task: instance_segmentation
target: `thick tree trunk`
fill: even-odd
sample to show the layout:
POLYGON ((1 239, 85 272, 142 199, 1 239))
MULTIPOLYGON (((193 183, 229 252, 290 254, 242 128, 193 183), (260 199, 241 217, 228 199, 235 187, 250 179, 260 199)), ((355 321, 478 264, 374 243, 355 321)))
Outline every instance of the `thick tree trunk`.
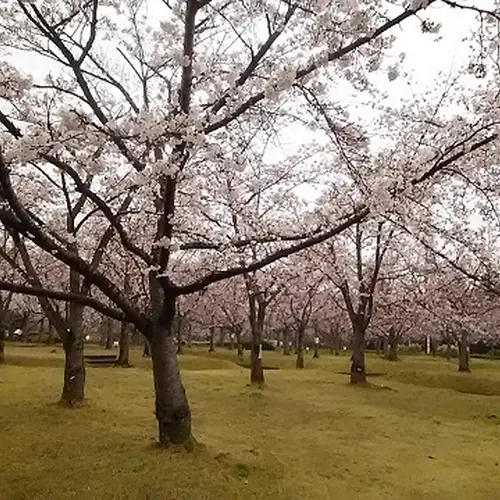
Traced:
POLYGON ((210 327, 209 330, 209 353, 211 352, 215 352, 214 343, 215 331, 215 327, 210 327))
POLYGON ((159 438, 159 443, 164 446, 171 444, 188 444, 191 440, 191 413, 184 387, 181 380, 176 354, 176 343, 173 336, 163 329, 158 328, 154 333, 151 342, 151 348, 155 389, 155 409, 158 422, 159 438))
POLYGON ((119 354, 118 359, 116 363, 117 366, 130 367, 129 358, 130 334, 130 325, 125 322, 121 322, 119 344, 119 354))
POLYGON ((304 362, 304 355, 303 348, 298 347, 297 349, 296 368, 299 369, 303 369, 305 365, 304 362))
POLYGON ((470 358, 467 332, 463 331, 462 332, 459 339, 459 361, 458 372, 470 372, 470 358))
POLYGON ((63 344, 65 355, 64 384, 61 398, 61 402, 66 405, 72 407, 82 406, 84 399, 85 373, 84 352, 84 345, 82 328, 83 324, 83 306, 76 304, 70 304, 69 308, 68 321, 69 328, 64 339, 63 344))
POLYGON ((262 385, 265 381, 262 360, 262 343, 267 303, 264 294, 254 288, 254 284, 249 276, 245 276, 247 286, 249 310, 249 319, 251 330, 250 375, 250 380, 251 384, 257 384, 262 385))
POLYGON ((145 338, 144 339, 144 344, 142 357, 151 357, 151 346, 149 341, 145 338))
POLYGON ((365 332, 361 324, 353 324, 353 331, 352 354, 351 359, 350 380, 351 384, 366 383, 365 358, 365 332))
POLYGON ((250 379, 252 384, 261 384, 265 382, 264 377, 262 361, 262 344, 258 341, 260 340, 253 337, 252 335, 251 356, 251 370, 250 379))
POLYGON ((390 361, 398 361, 398 345, 399 337, 396 332, 394 328, 390 328, 389 333, 388 341, 389 347, 387 358, 390 361))
POLYGON ((290 352, 290 345, 289 328, 290 327, 286 326, 283 331, 283 355, 287 355, 288 357, 291 353, 290 352))

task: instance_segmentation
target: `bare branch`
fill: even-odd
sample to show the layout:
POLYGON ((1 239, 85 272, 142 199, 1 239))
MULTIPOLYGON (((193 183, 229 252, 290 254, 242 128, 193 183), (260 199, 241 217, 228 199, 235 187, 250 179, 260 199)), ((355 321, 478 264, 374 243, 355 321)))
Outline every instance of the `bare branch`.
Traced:
POLYGON ((17 284, 2 280, 0 280, 0 290, 12 291, 14 293, 39 297, 43 297, 61 301, 78 303, 90 307, 99 312, 111 318, 121 321, 128 321, 129 319, 123 311, 112 308, 91 297, 79 294, 68 292, 52 290, 35 286, 17 284))

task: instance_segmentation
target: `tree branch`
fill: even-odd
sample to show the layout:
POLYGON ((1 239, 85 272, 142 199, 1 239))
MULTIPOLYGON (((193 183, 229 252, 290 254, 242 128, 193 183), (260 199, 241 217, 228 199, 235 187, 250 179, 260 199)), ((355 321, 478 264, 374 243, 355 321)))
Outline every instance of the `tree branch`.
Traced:
POLYGON ((17 284, 2 280, 0 280, 0 290, 5 290, 20 294, 53 299, 68 302, 72 302, 91 307, 95 310, 111 318, 121 321, 130 321, 126 314, 122 311, 105 305, 96 299, 86 296, 74 293, 47 289, 41 287, 17 284))
MULTIPOLYGON (((369 213, 368 207, 361 207, 358 211, 348 216, 345 221, 329 231, 324 232, 299 243, 283 249, 277 250, 264 258, 247 265, 243 265, 221 271, 214 271, 195 281, 187 285, 175 287, 175 292, 179 295, 183 295, 195 292, 204 289, 209 285, 216 282, 235 276, 258 270, 278 260, 323 242, 340 233, 349 227, 365 218, 369 213)), ((160 281, 163 278, 159 277, 160 281)))

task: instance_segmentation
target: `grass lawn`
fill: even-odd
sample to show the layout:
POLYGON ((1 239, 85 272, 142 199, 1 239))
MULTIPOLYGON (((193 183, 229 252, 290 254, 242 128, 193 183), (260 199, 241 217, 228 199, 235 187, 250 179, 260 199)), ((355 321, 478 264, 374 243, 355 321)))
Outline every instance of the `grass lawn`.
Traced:
POLYGON ((223 349, 209 355, 205 349, 187 349, 180 360, 193 414, 193 431, 201 445, 194 453, 165 451, 154 447, 156 424, 153 412, 153 388, 150 361, 141 358, 139 349, 132 352, 133 368, 89 367, 87 371, 87 406, 76 410, 63 409, 56 405, 62 384, 62 348, 24 347, 6 345, 7 364, 0 367, 0 500, 65 499, 142 499, 231 500, 235 499, 416 500, 422 499, 451 500, 500 499, 500 361, 473 360, 471 374, 458 374, 455 363, 423 356, 406 357, 394 364, 370 355, 367 371, 379 373, 368 387, 353 387, 348 384, 348 356, 323 355, 315 361, 309 353, 304 371, 294 369, 295 358, 264 352, 264 363, 281 369, 266 371, 267 386, 263 390, 247 386, 249 371, 234 364, 237 354, 223 349))

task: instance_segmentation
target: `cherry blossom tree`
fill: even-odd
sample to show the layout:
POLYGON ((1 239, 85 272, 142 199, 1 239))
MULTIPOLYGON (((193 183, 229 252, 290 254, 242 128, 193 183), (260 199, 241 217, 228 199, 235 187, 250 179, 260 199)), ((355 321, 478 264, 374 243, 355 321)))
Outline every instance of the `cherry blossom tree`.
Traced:
MULTIPOLYGON (((188 444, 192 442, 190 409, 177 364, 173 325, 178 297, 201 291, 213 283, 244 274, 249 292, 250 321, 254 323, 253 379, 263 380, 259 358, 262 317, 269 297, 255 282, 255 273, 285 257, 330 239, 375 214, 383 213, 404 187, 383 169, 388 155, 380 153, 367 176, 360 174, 372 188, 354 201, 334 196, 318 211, 303 206, 284 221, 282 212, 253 221, 243 212, 236 230, 232 217, 243 208, 236 197, 230 207, 224 202, 233 190, 225 172, 242 170, 243 178, 251 180, 254 167, 278 184, 284 173, 279 167, 307 161, 309 150, 320 151, 319 145, 304 134, 301 146, 280 162, 263 155, 262 143, 268 136, 285 137, 292 124, 301 131, 296 109, 302 104, 319 112, 332 136, 336 130, 331 119, 333 106, 324 105, 330 98, 324 84, 330 66, 350 85, 366 82, 365 69, 378 67, 391 44, 391 30, 434 4, 457 6, 452 0, 421 0, 384 5, 380 2, 283 2, 227 2, 191 0, 170 3, 133 1, 124 3, 93 0, 81 3, 50 0, 40 3, 9 0, 0 7, 0 43, 15 55, 2 65, 0 121, 5 131, 0 159, 0 222, 66 265, 69 270, 70 291, 50 290, 36 284, 0 283, 1 289, 70 302, 65 340, 70 385, 81 387, 84 376, 80 338, 82 307, 87 305, 117 320, 132 322, 151 343, 159 439, 161 444, 188 444), (101 237, 115 238, 148 277, 149 305, 137 307, 123 285, 93 263, 93 252, 75 239, 76 215, 72 216, 81 199, 86 201, 88 217, 98 214, 103 222, 101 237), (49 173, 65 178, 71 197, 57 186, 41 220, 30 209, 33 182, 19 183, 17 173, 36 180, 49 173), (20 53, 27 54, 46 72, 42 80, 21 65, 20 53), (71 216, 54 229, 46 222, 61 208, 71 216), (175 266, 189 261, 194 272, 180 273, 175 266), (106 302, 91 296, 86 288, 99 290, 106 302), (122 218, 123 205, 134 211, 122 218)), ((424 183, 453 163, 494 141, 489 125, 463 138, 464 127, 458 128, 456 142, 439 154, 419 155, 403 180, 413 187, 424 183)), ((357 336, 353 368, 358 380, 364 378, 361 337, 357 336)), ((350 316, 363 326, 370 311, 354 309, 351 298, 350 316)), ((409 163, 401 154, 389 162, 401 173, 409 163)), ((338 150, 327 159, 351 165, 338 150)), ((260 201, 272 211, 273 197, 262 196, 260 201)), ((273 189, 274 200, 283 193, 273 189)), ((357 299, 365 302, 364 291, 357 299)), ((289 207, 294 197, 286 197, 289 207)))

